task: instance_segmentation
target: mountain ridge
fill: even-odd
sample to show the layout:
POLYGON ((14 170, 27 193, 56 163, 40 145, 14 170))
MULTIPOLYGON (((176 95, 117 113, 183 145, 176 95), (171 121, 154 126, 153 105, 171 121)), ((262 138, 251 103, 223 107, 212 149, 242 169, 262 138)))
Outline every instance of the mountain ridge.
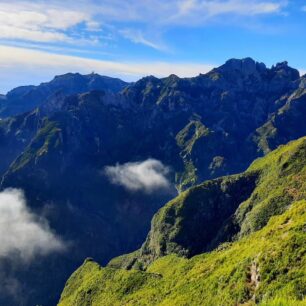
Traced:
POLYGON ((26 86, 18 87, 8 92, 0 105, 0 117, 6 117, 21 114, 25 112, 30 111, 44 103, 44 102, 48 97, 60 92, 64 93, 66 95, 80 93, 92 90, 104 90, 110 92, 119 92, 129 84, 117 78, 112 78, 107 76, 103 76, 93 73, 85 75, 82 75, 78 73, 67 73, 67 74, 56 76, 49 82, 42 83, 37 86, 26 86))
MULTIPOLYGON (((41 304, 54 305, 67 277, 89 256, 104 264, 116 256, 130 252, 140 247, 150 228, 150 221, 157 210, 174 196, 176 190, 181 192, 204 181, 245 171, 253 160, 270 152, 278 146, 306 134, 305 119, 305 78, 298 78, 298 71, 283 63, 271 69, 246 59, 246 68, 233 70, 231 61, 225 68, 216 68, 207 74, 192 78, 179 78, 173 75, 166 78, 147 77, 126 86, 118 93, 105 90, 95 90, 69 94, 57 92, 43 100, 42 104, 32 110, 0 120, 0 162, 1 189, 10 188, 22 189, 27 197, 30 208, 38 214, 44 214, 51 228, 66 241, 73 241, 69 258, 59 256, 55 258, 38 258, 35 263, 36 269, 23 270, 21 280, 25 285, 24 292, 29 292, 25 305, 41 304), (105 167, 125 166, 130 163, 140 164, 151 159, 157 160, 170 170, 167 179, 171 188, 166 192, 132 192, 121 186, 114 184, 105 174, 105 167), (46 278, 46 283, 42 284, 33 271, 46 278), (32 283, 31 290, 26 286, 29 279, 32 283)), ((229 226, 240 226, 239 221, 235 219, 229 226)), ((215 184, 217 189, 222 185, 215 184)), ((222 236, 222 228, 218 234, 222 236)))

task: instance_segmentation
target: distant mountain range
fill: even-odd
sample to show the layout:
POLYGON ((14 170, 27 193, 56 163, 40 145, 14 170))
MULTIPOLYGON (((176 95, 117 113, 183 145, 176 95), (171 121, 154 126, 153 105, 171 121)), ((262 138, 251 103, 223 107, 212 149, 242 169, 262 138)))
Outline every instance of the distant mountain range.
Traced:
MULTIPOLYGON (((23 190, 33 211, 46 217, 52 230, 69 243, 69 252, 40 258, 26 268, 7 267, 8 273, 19 277, 24 295, 24 305, 54 305, 67 278, 86 257, 92 257, 103 265, 113 257, 130 252, 140 247, 150 227, 150 221, 155 212, 177 194, 206 180, 245 171, 253 160, 270 152, 279 146, 306 134, 306 78, 300 76, 298 71, 284 62, 270 68, 247 57, 241 60, 233 59, 205 74, 192 78, 180 78, 174 75, 160 79, 150 76, 131 84, 119 80, 93 74, 89 75, 71 74, 56 77, 50 82, 35 86, 28 86, 16 88, 0 98, 0 161, 1 188, 19 188, 23 190), (167 188, 147 191, 148 181, 142 182, 141 188, 135 187, 135 180, 126 185, 126 175, 122 171, 135 166, 143 167, 145 162, 167 181, 167 188), (110 178, 106 169, 119 172, 120 177, 110 178)), ((254 178, 248 177, 247 183, 242 194, 236 198, 233 208, 219 215, 220 220, 215 224, 219 228, 234 212, 240 203, 248 198, 254 186, 254 178)), ((182 253, 193 255, 217 245, 218 239, 212 244, 196 246, 192 249, 181 247, 182 253)), ((0 304, 6 303, 11 298, 3 295, 0 299, 0 304)), ((216 191, 223 186, 221 181, 215 185, 216 191)), ((209 243, 216 232, 212 226, 213 233, 209 234, 209 243)), ((233 178, 244 185, 244 178, 233 178)))
POLYGON ((119 79, 102 76, 94 73, 87 75, 82 75, 78 73, 68 73, 64 75, 57 76, 51 81, 47 83, 43 83, 38 86, 24 86, 18 87, 10 91, 5 95, 0 95, 0 118, 17 115, 31 110, 43 104, 52 95, 60 93, 67 95, 82 93, 94 90, 104 90, 104 91, 116 93, 122 90, 128 83, 125 82, 119 79))

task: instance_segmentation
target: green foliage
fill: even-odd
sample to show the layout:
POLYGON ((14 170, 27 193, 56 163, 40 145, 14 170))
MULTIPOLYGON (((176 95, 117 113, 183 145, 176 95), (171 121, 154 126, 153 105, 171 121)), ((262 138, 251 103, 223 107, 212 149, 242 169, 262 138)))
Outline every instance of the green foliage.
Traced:
POLYGON ((262 305, 302 305, 306 303, 301 301, 305 295, 306 277, 305 273, 306 259, 305 239, 306 201, 297 201, 284 214, 272 218, 266 227, 238 241, 212 252, 196 256, 190 259, 186 259, 175 255, 168 255, 153 262, 145 272, 134 270, 127 271, 122 269, 102 268, 94 262, 87 262, 69 278, 58 306, 113 305, 235 305, 251 305, 262 302, 262 305), (257 268, 258 284, 253 280, 252 267, 255 263, 257 268))
POLYGON ((283 297, 278 297, 265 301, 264 300, 261 304, 260 302, 260 306, 304 306, 306 305, 306 301, 305 300, 301 301, 294 299, 289 299, 289 298, 285 296, 283 297))
POLYGON ((46 154, 51 150, 57 148, 62 143, 62 139, 61 130, 58 126, 57 122, 51 121, 45 119, 43 123, 43 128, 41 128, 36 136, 31 143, 31 145, 27 147, 24 153, 13 163, 12 167, 12 171, 14 172, 22 168, 30 162, 36 160, 46 154))
POLYGON ((204 126, 200 121, 196 121, 194 120, 188 123, 177 135, 176 138, 178 146, 182 148, 184 153, 186 154, 190 154, 195 143, 199 138, 209 135, 209 129, 204 126))
MULTIPOLYGON (((271 216, 281 214, 295 201, 306 198, 306 167, 305 163, 306 147, 306 138, 302 138, 281 147, 263 158, 256 160, 244 174, 229 176, 205 182, 200 185, 193 187, 182 193, 159 210, 153 218, 150 232, 145 242, 139 251, 120 258, 121 267, 128 268, 139 268, 143 269, 156 258, 172 253, 189 257, 211 249, 226 241, 230 241, 260 229, 266 225, 271 216)), ((118 267, 118 260, 115 266, 118 267)))
POLYGON ((161 209, 154 217, 151 230, 146 241, 141 249, 133 253, 113 259, 105 269, 93 262, 86 262, 68 281, 62 294, 59 306, 108 305, 203 305, 207 306, 236 305, 266 305, 276 306, 305 305, 306 283, 306 232, 305 228, 306 218, 305 158, 306 136, 279 148, 261 159, 256 160, 245 173, 205 182, 184 192, 161 209), (222 211, 232 204, 240 205, 233 217, 222 221, 214 230, 220 240, 225 232, 234 228, 239 232, 236 241, 222 244, 212 252, 203 253, 196 249, 198 255, 187 259, 192 253, 197 242, 203 243, 207 237, 207 230, 214 226, 206 216, 214 215, 216 208, 213 203, 226 204, 218 210, 222 211), (246 200, 227 201, 236 194, 247 196, 246 200), (201 216, 198 224, 208 222, 200 231, 197 225, 197 216, 201 216))
POLYGON ((191 155, 194 146, 197 141, 203 137, 207 137, 210 133, 209 129, 204 126, 201 122, 202 121, 192 120, 176 135, 176 142, 178 146, 179 146, 181 150, 180 155, 183 161, 184 165, 184 171, 176 174, 176 180, 178 187, 180 191, 192 186, 195 185, 198 179, 197 174, 197 170, 193 163, 191 155))
POLYGON ((306 149, 306 137, 292 142, 285 146, 281 146, 276 150, 272 152, 265 157, 254 161, 248 170, 252 172, 257 171, 261 173, 256 188, 249 199, 240 206, 236 213, 236 221, 241 228, 240 235, 255 231, 263 227, 268 221, 271 216, 282 213, 294 200, 304 199, 306 196, 306 167, 305 163, 306 149))
POLYGON ((181 192, 182 191, 189 187, 190 187, 196 184, 198 178, 196 169, 192 161, 190 159, 189 161, 185 160, 184 161, 184 170, 185 171, 176 173, 175 182, 176 180, 178 190, 181 192))

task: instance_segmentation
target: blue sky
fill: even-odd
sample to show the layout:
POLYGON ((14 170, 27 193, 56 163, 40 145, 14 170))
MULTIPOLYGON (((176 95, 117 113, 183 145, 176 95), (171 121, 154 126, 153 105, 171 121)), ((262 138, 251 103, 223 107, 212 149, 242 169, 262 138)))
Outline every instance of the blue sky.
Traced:
POLYGON ((264 62, 269 66, 277 62, 287 60, 291 66, 298 68, 302 73, 306 72, 306 0, 144 0, 138 0, 38 1, 0 1, 0 93, 5 93, 10 89, 19 85, 34 84, 50 80, 54 75, 70 72, 89 73, 93 71, 102 74, 119 77, 126 80, 135 80, 145 75, 165 76, 174 73, 180 76, 192 76, 205 72, 231 58, 253 57, 255 60, 264 62))

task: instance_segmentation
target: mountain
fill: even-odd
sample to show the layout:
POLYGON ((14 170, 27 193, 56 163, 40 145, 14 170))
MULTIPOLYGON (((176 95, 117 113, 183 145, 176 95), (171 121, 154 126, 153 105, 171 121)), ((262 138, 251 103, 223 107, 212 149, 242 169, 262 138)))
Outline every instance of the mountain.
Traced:
POLYGON ((304 305, 305 283, 305 263, 306 179, 306 138, 304 137, 279 148, 266 156, 253 162, 246 172, 238 175, 224 177, 190 188, 161 208, 152 221, 151 231, 141 249, 131 254, 122 256, 113 260, 104 268, 89 259, 69 278, 62 294, 59 306, 98 305, 276 305, 304 305), (213 246, 220 245, 211 252, 204 253, 213 246))
POLYGON ((304 135, 302 131, 306 129, 306 124, 303 115, 305 112, 306 105, 305 101, 306 97, 305 93, 305 87, 300 85, 300 88, 293 93, 285 104, 275 112, 272 115, 268 121, 261 127, 257 129, 256 136, 259 146, 263 152, 269 152, 273 148, 277 147, 278 145, 282 144, 285 139, 291 138, 290 134, 291 135, 301 137, 304 135))
MULTIPOLYGON (((10 275, 18 274, 24 305, 54 305, 67 277, 90 255, 103 265, 116 256, 130 252, 140 247, 150 228, 150 220, 160 207, 179 193, 206 180, 245 171, 253 160, 270 152, 280 145, 305 135, 305 77, 300 77, 298 71, 288 66, 286 61, 269 68, 248 58, 240 60, 233 59, 205 74, 192 78, 180 78, 174 75, 159 79, 150 75, 132 84, 122 84, 123 89, 118 92, 107 89, 95 88, 86 81, 86 85, 72 86, 70 81, 64 82, 62 88, 44 96, 37 108, 0 120, 0 161, 1 189, 16 188, 24 190, 31 211, 46 218, 51 229, 69 245, 68 253, 36 258, 35 262, 16 271, 16 267, 7 268, 10 275), (148 182, 148 171, 153 171, 155 180, 148 182), (148 189, 148 184, 161 184, 158 188, 148 189)), ((206 220, 211 226, 211 232, 207 234, 207 245, 194 245, 194 249, 177 246, 184 253, 193 255, 211 248, 229 234, 225 231, 223 235, 220 226, 236 209, 238 204, 249 196, 256 177, 235 176, 229 179, 230 197, 221 193, 224 184, 219 180, 211 183, 220 200, 224 201, 225 210, 215 212, 214 219, 206 220), (215 236, 216 229, 221 232, 215 236)), ((95 75, 84 76, 69 74, 59 78, 86 79, 101 78, 95 75)), ((47 84, 31 88, 29 92, 41 92, 43 88, 59 88, 54 85, 47 84)), ((235 219, 227 225, 238 235, 240 223, 235 219)), ((24 96, 28 89, 19 88, 16 95, 24 96)), ((0 293, 0 304, 8 304, 7 299, 2 302, 0 293)))
POLYGON ((40 84, 39 86, 24 86, 18 87, 10 91, 4 96, 0 96, 0 118, 5 118, 5 117, 18 115, 32 110, 41 105, 49 97, 59 92, 60 92, 66 95, 81 93, 93 90, 102 90, 115 93, 120 91, 129 84, 119 79, 102 76, 94 73, 87 75, 82 75, 78 73, 68 73, 64 75, 57 76, 50 82, 40 84))

